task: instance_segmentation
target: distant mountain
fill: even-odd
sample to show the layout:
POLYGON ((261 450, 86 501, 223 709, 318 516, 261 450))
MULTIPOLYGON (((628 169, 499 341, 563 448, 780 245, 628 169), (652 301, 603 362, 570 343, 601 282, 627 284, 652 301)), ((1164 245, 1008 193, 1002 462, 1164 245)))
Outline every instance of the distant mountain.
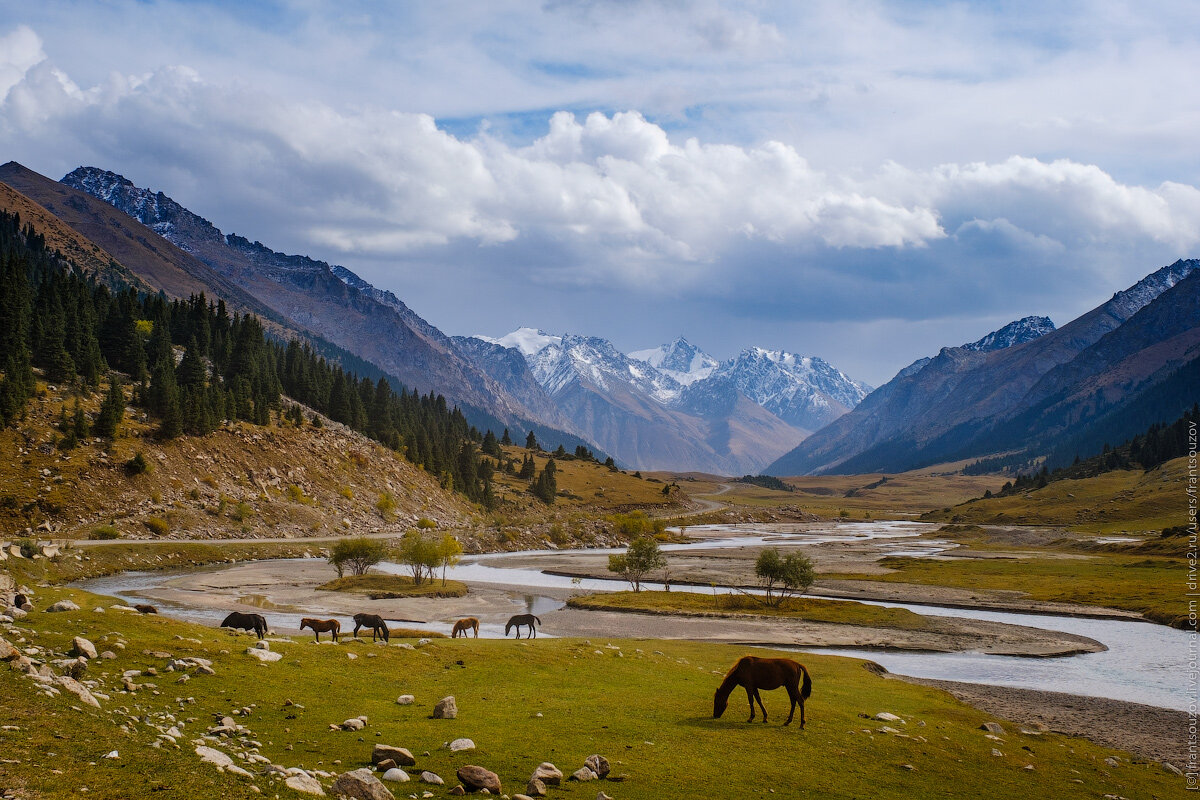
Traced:
MULTIPOLYGON (((1181 260, 1153 273, 1099 307, 1059 329, 997 349, 946 348, 925 364, 915 363, 867 397, 857 408, 812 436, 767 468, 774 475, 832 472, 899 471, 937 463, 1027 447, 1052 449, 1055 440, 1165 378, 1191 356, 1200 333, 1195 316, 1200 305, 1200 278, 1190 278, 1200 262, 1181 260)), ((1013 338, 998 332, 979 341, 997 344, 1013 338)), ((1030 333, 1044 326, 1026 325, 1030 333)))
POLYGON ((651 349, 628 353, 630 358, 648 363, 660 372, 669 376, 682 386, 687 386, 698 380, 708 377, 718 366, 718 361, 690 343, 684 337, 680 337, 669 344, 651 349))
POLYGON ((961 346, 966 350, 985 352, 1004 349, 1038 338, 1055 330, 1054 323, 1047 317, 1029 316, 1008 324, 974 342, 961 346))
POLYGON ((782 351, 769 350, 755 347, 744 350, 736 357, 720 364, 710 375, 692 384, 684 393, 683 406, 704 414, 704 398, 720 393, 716 386, 726 386, 739 392, 794 427, 809 431, 820 429, 859 404, 872 388, 852 380, 820 358, 799 356, 782 351))
POLYGON ((300 255, 286 255, 235 233, 227 234, 162 193, 140 188, 116 173, 82 166, 65 176, 59 185, 83 192, 133 217, 172 244, 189 254, 236 292, 251 297, 272 314, 289 319, 306 332, 318 335, 399 378, 410 389, 443 394, 451 401, 517 428, 562 422, 542 393, 517 398, 460 351, 453 341, 406 306, 391 292, 379 290, 348 269, 300 255))

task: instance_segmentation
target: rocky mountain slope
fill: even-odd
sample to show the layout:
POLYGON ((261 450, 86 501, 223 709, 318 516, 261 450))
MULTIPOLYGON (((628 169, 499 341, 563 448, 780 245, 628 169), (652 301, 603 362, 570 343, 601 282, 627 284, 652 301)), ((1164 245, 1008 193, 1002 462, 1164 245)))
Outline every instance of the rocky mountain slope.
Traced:
POLYGON ((62 185, 76 189, 130 215, 171 243, 198 259, 224 280, 286 318, 295 322, 302 330, 325 339, 400 379, 410 389, 443 394, 453 402, 477 409, 505 424, 520 428, 542 424, 543 431, 565 423, 539 391, 517 397, 458 351, 453 341, 406 306, 393 293, 380 291, 347 269, 299 255, 286 255, 236 234, 227 234, 165 195, 140 188, 118 174, 90 167, 80 167, 63 178, 62 185))
POLYGON ((946 348, 926 363, 915 363, 865 399, 854 411, 835 421, 769 467, 774 475, 833 472, 895 471, 1029 445, 1034 440, 1064 434, 1072 426, 1120 403, 1127 396, 1163 378, 1193 350, 1194 315, 1184 311, 1188 303, 1197 304, 1200 282, 1188 279, 1200 262, 1182 260, 1161 269, 1062 328, 1001 349, 946 348))

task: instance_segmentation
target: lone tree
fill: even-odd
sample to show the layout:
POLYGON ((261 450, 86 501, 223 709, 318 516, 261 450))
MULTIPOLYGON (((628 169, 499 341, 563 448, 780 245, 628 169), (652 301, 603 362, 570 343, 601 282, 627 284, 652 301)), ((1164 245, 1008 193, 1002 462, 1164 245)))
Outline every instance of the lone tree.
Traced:
POLYGON ((457 564, 462 553, 463 549, 461 544, 456 537, 449 533, 444 533, 441 540, 438 544, 438 554, 442 569, 442 585, 446 585, 446 571, 449 566, 453 566, 457 564))
POLYGON ((540 451, 541 449, 533 430, 530 430, 527 436, 526 443, 526 449, 532 451, 540 451))
POLYGON ((778 606, 792 593, 802 594, 811 586, 815 579, 815 571, 811 560, 805 555, 797 553, 781 556, 777 548, 770 548, 761 552, 755 563, 755 573, 766 592, 766 601, 769 605, 778 606))
POLYGON ((398 559, 410 569, 415 585, 420 586, 427 578, 432 581, 436 570, 443 562, 442 550, 439 544, 416 530, 410 530, 405 534, 398 548, 398 559))
POLYGON ((352 575, 363 575, 371 567, 385 559, 387 555, 387 549, 384 542, 364 537, 358 537, 342 540, 336 543, 328 560, 337 570, 339 578, 343 576, 347 568, 352 575))
POLYGON ((641 536, 631 542, 625 553, 609 555, 608 571, 619 574, 630 583, 635 592, 640 591, 642 581, 647 573, 667 567, 667 562, 659 547, 658 542, 650 536, 641 536))

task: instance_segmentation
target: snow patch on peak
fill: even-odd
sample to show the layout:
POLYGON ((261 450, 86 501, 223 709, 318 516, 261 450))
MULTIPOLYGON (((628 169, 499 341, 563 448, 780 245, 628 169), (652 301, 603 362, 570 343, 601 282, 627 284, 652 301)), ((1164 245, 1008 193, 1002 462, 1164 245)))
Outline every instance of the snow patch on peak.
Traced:
POLYGON ((674 341, 656 348, 631 352, 628 358, 646 363, 669 376, 681 385, 686 386, 709 376, 718 366, 717 360, 693 345, 681 336, 674 341))
POLYGON ((510 333, 498 338, 494 338, 482 335, 472 336, 475 338, 505 347, 518 349, 526 358, 532 357, 551 345, 559 345, 564 337, 550 335, 539 329, 528 327, 522 327, 510 333))
POLYGON ((996 351, 1031 341, 1055 330, 1055 325, 1048 317, 1029 316, 1010 323, 974 342, 963 345, 962 349, 981 352, 996 351))
POLYGON ((1185 278, 1200 266, 1200 260, 1192 259, 1185 260, 1181 259, 1170 265, 1166 266, 1147 276, 1128 289, 1115 293, 1113 297, 1106 305, 1114 314, 1124 319, 1128 319, 1163 293, 1185 278))

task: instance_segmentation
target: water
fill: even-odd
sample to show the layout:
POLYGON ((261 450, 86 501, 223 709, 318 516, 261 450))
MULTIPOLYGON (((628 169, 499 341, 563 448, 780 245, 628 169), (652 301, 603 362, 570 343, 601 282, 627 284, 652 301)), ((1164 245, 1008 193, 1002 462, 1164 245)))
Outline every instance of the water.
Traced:
MULTIPOLYGON (((871 659, 897 674, 1106 697, 1183 710, 1189 705, 1186 682, 1189 633, 1144 622, 950 608, 917 604, 878 602, 870 604, 910 609, 916 613, 1002 622, 1082 635, 1105 644, 1107 651, 1059 658, 1037 658, 961 653, 917 653, 839 648, 801 648, 809 651, 871 659)), ((876 523, 845 523, 784 533, 766 531, 756 525, 688 527, 688 533, 719 534, 716 538, 694 543, 663 546, 666 552, 760 545, 766 543, 812 544, 879 540, 880 553, 937 556, 953 545, 936 540, 911 541, 898 548, 890 540, 913 539, 931 528, 920 523, 880 522, 876 523)), ((563 606, 562 601, 538 593, 538 589, 617 591, 628 587, 623 581, 549 575, 535 568, 502 566, 506 560, 582 554, 603 556, 619 549, 529 551, 468 557, 450 571, 451 577, 464 582, 515 587, 528 613, 544 614, 563 606)), ((160 585, 180 573, 131 573, 87 581, 80 585, 90 591, 117 596, 130 602, 140 601, 139 593, 160 585)), ((188 606, 168 605, 156 602, 162 611, 186 619, 213 625, 226 613, 188 606)), ((298 626, 301 614, 268 611, 272 624, 298 626)), ((480 636, 503 636, 502 625, 481 625, 480 636)), ((451 624, 434 621, 419 626, 449 634, 451 624)), ((672 591, 712 592, 712 588, 672 584, 672 591)), ((382 564, 382 571, 402 572, 400 565, 382 564)), ((645 583, 646 590, 663 589, 661 584, 645 583)))

